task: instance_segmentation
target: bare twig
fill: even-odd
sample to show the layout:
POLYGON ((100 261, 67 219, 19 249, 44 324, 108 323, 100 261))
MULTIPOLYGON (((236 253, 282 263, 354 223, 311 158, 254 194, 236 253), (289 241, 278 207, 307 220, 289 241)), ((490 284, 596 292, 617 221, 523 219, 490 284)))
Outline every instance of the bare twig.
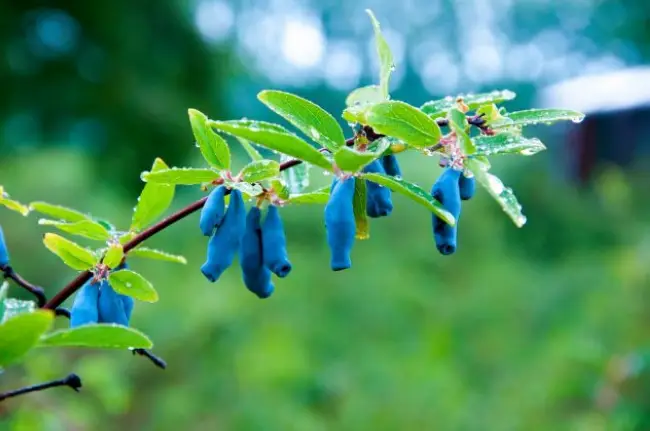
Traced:
POLYGON ((45 390, 51 388, 63 386, 67 386, 78 392, 83 385, 79 376, 73 373, 64 378, 31 386, 30 386, 7 392, 0 394, 0 402, 10 398, 33 392, 45 390))
POLYGON ((3 274, 5 279, 9 279, 19 286, 23 288, 36 297, 37 303, 39 307, 42 307, 47 301, 44 291, 44 289, 29 282, 16 272, 9 264, 5 266, 0 268, 3 274))

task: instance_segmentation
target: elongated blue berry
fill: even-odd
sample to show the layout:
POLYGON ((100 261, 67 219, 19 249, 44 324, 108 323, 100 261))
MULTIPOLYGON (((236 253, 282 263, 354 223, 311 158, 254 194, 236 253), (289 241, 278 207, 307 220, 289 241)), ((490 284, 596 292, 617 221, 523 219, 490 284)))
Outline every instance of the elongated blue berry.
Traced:
POLYGON ((476 181, 474 177, 468 178, 462 173, 459 178, 459 184, 460 196, 462 200, 468 200, 472 198, 475 193, 476 187, 476 181))
MULTIPOLYGON (((366 180, 367 190, 367 206, 366 211, 368 216, 375 218, 387 216, 392 212, 393 206, 391 196, 391 190, 372 181, 366 180)), ((379 160, 375 160, 371 163, 363 168, 363 172, 376 173, 384 174, 385 172, 382 164, 379 160)))
POLYGON ((209 195, 204 206, 201 211, 199 224, 202 233, 206 236, 211 236, 216 228, 222 223, 224 217, 225 209, 224 199, 226 190, 225 186, 219 186, 212 190, 212 191, 209 195))
POLYGON ((4 235, 1 225, 0 228, 0 266, 5 266, 9 264, 9 256, 8 251, 4 237, 4 235))
POLYGON ((241 192, 233 188, 230 198, 230 202, 223 221, 209 241, 207 251, 207 259, 200 270, 209 281, 215 282, 227 268, 231 266, 235 256, 239 250, 246 225, 246 213, 245 206, 241 192))
POLYGON ((282 278, 287 276, 293 267, 288 259, 286 244, 286 238, 282 221, 277 206, 271 205, 268 209, 262 228, 262 240, 264 264, 277 276, 282 278))
POLYGON ((353 200, 355 185, 355 177, 350 177, 346 179, 341 180, 335 185, 325 209, 325 225, 327 233, 327 239, 331 254, 331 266, 332 270, 337 271, 343 270, 351 267, 351 262, 350 253, 355 240, 356 226, 353 210, 353 200))
POLYGON ((396 156, 392 154, 382 157, 382 164, 385 171, 388 175, 395 177, 402 177, 401 172, 396 156))
POLYGON ((98 303, 100 284, 98 283, 92 284, 92 279, 91 281, 86 282, 77 293, 70 311, 70 327, 73 328, 88 324, 98 323, 99 319, 98 310, 98 303))
POLYGON ((98 306, 99 312, 99 323, 111 323, 128 326, 130 316, 127 316, 124 302, 120 295, 112 288, 107 280, 103 280, 100 285, 98 306))
POLYGON ((432 216, 432 221, 435 241, 437 248, 441 254, 446 255, 452 254, 456 251, 457 245, 457 228, 461 207, 461 201, 459 187, 459 177, 462 172, 448 167, 438 179, 432 188, 431 193, 433 197, 442 203, 443 207, 455 217, 456 221, 456 226, 450 226, 434 214, 432 216))
POLYGON ((246 229, 242 239, 242 243, 239 258, 244 282, 248 290, 255 294, 260 298, 268 298, 274 292, 274 287, 271 281, 271 271, 264 265, 262 239, 261 218, 261 212, 259 208, 254 207, 249 211, 246 221, 246 229))

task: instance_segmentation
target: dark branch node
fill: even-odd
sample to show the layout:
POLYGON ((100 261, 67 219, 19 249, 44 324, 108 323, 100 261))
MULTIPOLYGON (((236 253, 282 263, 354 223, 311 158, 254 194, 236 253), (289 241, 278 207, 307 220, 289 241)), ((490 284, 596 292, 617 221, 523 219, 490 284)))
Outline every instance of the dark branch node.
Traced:
POLYGON ((139 348, 132 349, 133 356, 137 354, 145 357, 149 359, 153 364, 162 369, 166 369, 167 365, 165 361, 161 358, 155 355, 148 350, 139 348))

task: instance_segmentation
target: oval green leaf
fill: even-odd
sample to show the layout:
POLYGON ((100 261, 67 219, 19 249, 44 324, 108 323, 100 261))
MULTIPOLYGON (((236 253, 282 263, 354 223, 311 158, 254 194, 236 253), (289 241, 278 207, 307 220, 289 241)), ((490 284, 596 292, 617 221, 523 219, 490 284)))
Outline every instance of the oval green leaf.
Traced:
POLYGON ((124 251, 122 245, 118 244, 112 243, 108 248, 105 254, 102 262, 110 268, 115 268, 120 265, 121 262, 124 257, 124 251))
POLYGON ((39 225, 54 227, 64 232, 90 239, 104 241, 111 237, 111 233, 100 223, 88 219, 70 223, 61 221, 57 221, 45 219, 40 219, 38 222, 39 225))
POLYGON ((82 213, 73 209, 57 205, 50 204, 45 202, 38 201, 30 203, 30 209, 37 212, 59 220, 70 222, 76 222, 86 220, 91 220, 90 216, 82 213))
POLYGON ((138 300, 146 302, 157 302, 159 298, 158 294, 151 283, 138 273, 127 269, 113 272, 109 273, 109 282, 112 288, 117 292, 131 297, 138 300))
POLYGON ((119 349, 136 348, 150 348, 154 345, 149 338, 144 334, 132 328, 114 324, 92 324, 71 329, 56 331, 46 335, 40 339, 39 347, 77 347, 100 348, 115 348, 119 349))
POLYGON ((366 9, 366 12, 369 16, 373 26, 375 37, 376 47, 379 59, 380 67, 380 85, 381 93, 384 99, 388 99, 389 89, 389 82, 390 76, 395 67, 392 53, 388 44, 381 32, 380 24, 370 9, 366 9))
POLYGON ((194 185, 212 181, 221 177, 219 173, 211 169, 199 168, 179 168, 175 167, 168 169, 164 169, 153 172, 143 172, 140 178, 144 181, 154 183, 176 185, 194 185))
POLYGON ((183 264, 187 264, 187 261, 185 257, 178 255, 174 255, 160 250, 143 247, 139 247, 129 252, 129 257, 138 257, 156 260, 183 264))
POLYGON ((98 260, 94 254, 89 250, 71 241, 56 234, 50 233, 46 233, 43 240, 45 247, 60 258, 69 267, 76 270, 87 270, 95 266, 98 260))
POLYGON ((361 177, 391 189, 392 191, 403 194, 428 209, 450 225, 455 225, 455 220, 452 214, 445 210, 441 203, 435 199, 426 191, 417 185, 401 179, 383 174, 375 173, 363 173, 361 177))
MULTIPOLYGON (((549 125, 558 121, 571 121, 575 123, 581 122, 585 116, 583 113, 577 111, 562 109, 533 109, 529 110, 519 111, 509 113, 505 116, 513 122, 502 126, 525 126, 539 124, 544 124, 549 125)), ((495 128, 501 126, 494 126, 495 128)))
MULTIPOLYGON (((145 184, 140 195, 132 217, 131 230, 138 231, 144 228, 154 221, 166 211, 172 203, 175 192, 175 186, 168 184, 162 184, 151 182, 145 184)), ((170 169, 161 158, 156 158, 152 167, 151 172, 157 172, 170 169)))
POLYGON ((346 101, 346 106, 348 107, 370 105, 382 102, 386 100, 382 92, 381 86, 373 85, 362 87, 354 90, 347 96, 346 101))
POLYGON ((278 130, 279 126, 261 122, 253 122, 246 120, 240 120, 236 121, 211 121, 212 127, 235 136, 243 138, 277 152, 294 157, 320 167, 331 172, 332 167, 327 158, 315 148, 295 135, 287 131, 282 131, 278 130))
POLYGON ((449 96, 443 99, 430 101, 423 104, 420 108, 422 111, 433 118, 445 117, 449 109, 456 106, 456 99, 461 98, 471 111, 482 105, 494 103, 499 103, 511 100, 515 98, 516 94, 509 90, 496 90, 491 92, 474 94, 460 94, 455 97, 449 96))
POLYGON ((411 146, 418 148, 423 148, 434 145, 440 140, 441 134, 440 128, 435 121, 416 108, 404 102, 398 101, 387 101, 372 106, 367 112, 366 117, 367 124, 371 126, 375 132, 396 138, 411 146))
POLYGON ((517 154, 529 156, 537 153, 546 149, 545 145, 538 138, 527 138, 521 135, 506 133, 501 133, 496 135, 481 135, 474 138, 473 139, 477 149, 476 155, 481 155, 488 156, 496 154, 517 154))
POLYGON ((54 317, 54 313, 48 310, 35 310, 37 311, 17 315, 9 319, 0 326, 0 367, 5 367, 20 360, 24 355, 36 345, 43 334, 48 331, 52 324, 54 317))
POLYGON ((306 193, 298 194, 294 194, 289 197, 288 202, 292 204, 325 204, 328 202, 330 194, 329 191, 329 185, 328 187, 310 192, 306 193))
POLYGON ((241 180, 251 183, 257 182, 268 179, 278 177, 280 172, 280 163, 274 160, 262 159, 264 160, 252 161, 242 169, 238 175, 241 180))
POLYGON ((272 90, 264 90, 258 94, 258 99, 268 107, 286 120, 317 143, 333 152, 340 147, 345 145, 345 139, 343 131, 333 116, 316 104, 308 100, 293 94, 285 92, 272 90))
POLYGON ((208 124, 208 118, 204 114, 197 110, 189 108, 188 112, 192 130, 198 146, 204 158, 209 165, 219 170, 225 169, 226 170, 230 169, 231 157, 229 147, 225 140, 213 131, 208 124))

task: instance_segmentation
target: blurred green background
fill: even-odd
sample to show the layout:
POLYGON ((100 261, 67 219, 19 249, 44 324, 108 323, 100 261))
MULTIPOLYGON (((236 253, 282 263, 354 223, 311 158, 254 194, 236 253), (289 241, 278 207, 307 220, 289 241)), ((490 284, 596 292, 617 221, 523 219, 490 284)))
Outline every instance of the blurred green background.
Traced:
MULTIPOLYGON (((151 244, 188 257, 187 267, 138 261, 131 264, 154 282, 162 297, 157 305, 138 303, 131 324, 150 335, 169 368, 164 372, 127 352, 37 350, 24 363, 0 375, 1 391, 76 372, 84 379, 82 395, 60 388, 1 403, 0 430, 408 430, 650 430, 650 277, 650 236, 647 174, 641 164, 596 163, 587 183, 574 183, 567 145, 578 125, 535 130, 550 150, 534 157, 494 157, 492 170, 514 189, 530 222, 518 230, 484 192, 463 206, 458 253, 446 258, 436 252, 427 212, 396 195, 393 216, 372 222, 371 240, 356 243, 351 271, 330 272, 320 207, 302 207, 283 210, 294 270, 269 300, 260 301, 245 290, 236 267, 213 286, 199 272, 206 246, 193 216, 151 240, 151 244)), ((139 175, 159 155, 172 166, 201 165, 187 119, 187 108, 197 108, 216 118, 276 119, 254 97, 261 88, 285 89, 310 98, 338 115, 348 91, 374 80, 376 69, 371 25, 362 9, 372 8, 383 26, 398 63, 392 94, 414 104, 460 92, 510 88, 519 94, 508 110, 531 108, 543 87, 565 79, 644 64, 650 60, 650 6, 647 1, 573 0, 562 2, 496 0, 312 1, 272 0, 64 1, 0 1, 0 182, 17 200, 43 200, 72 206, 126 227, 141 186, 139 175)), ((0 217, 16 269, 52 294, 75 275, 39 244, 44 231, 34 214, 26 219, 2 210, 0 217)), ((400 158, 406 177, 428 189, 440 173, 435 160, 407 154, 400 158)), ((176 209, 202 195, 196 188, 178 188, 176 209)), ((325 185, 327 178, 313 171, 313 186, 325 185)), ((627 131, 643 125, 625 123, 627 131)), ((239 150, 237 164, 246 161, 239 150)))

